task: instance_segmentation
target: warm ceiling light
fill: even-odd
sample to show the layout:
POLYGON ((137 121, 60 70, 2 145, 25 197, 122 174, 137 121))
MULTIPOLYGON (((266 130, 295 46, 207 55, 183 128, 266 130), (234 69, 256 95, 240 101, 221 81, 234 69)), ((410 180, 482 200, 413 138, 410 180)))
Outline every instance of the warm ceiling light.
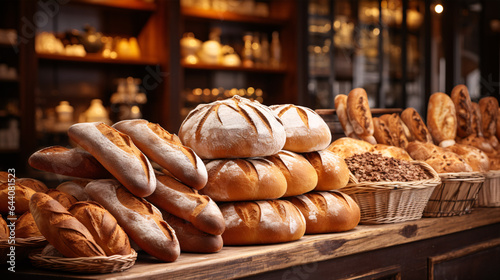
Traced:
POLYGON ((442 5, 441 4, 437 4, 435 7, 435 12, 439 14, 443 12, 444 9, 442 5))

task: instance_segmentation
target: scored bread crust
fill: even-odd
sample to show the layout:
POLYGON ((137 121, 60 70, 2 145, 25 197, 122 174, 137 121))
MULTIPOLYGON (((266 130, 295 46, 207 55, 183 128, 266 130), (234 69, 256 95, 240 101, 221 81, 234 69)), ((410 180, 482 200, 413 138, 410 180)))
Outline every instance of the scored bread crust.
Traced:
POLYGON ((67 209, 73 204, 77 202, 78 200, 74 197, 71 195, 56 189, 50 189, 45 192, 47 194, 56 200, 67 209))
POLYGON ((486 172, 489 170, 489 159, 486 153, 482 151, 478 148, 472 146, 460 144, 455 144, 444 149, 455 153, 460 156, 472 167, 473 171, 486 172))
POLYGON ((205 159, 234 158, 240 158, 266 156, 277 153, 284 147, 286 140, 286 134, 281 120, 266 106, 239 96, 235 96, 230 99, 218 101, 208 104, 201 104, 191 111, 181 125, 178 136, 183 144, 193 149, 200 158, 205 159))
POLYGON ((196 189, 200 189, 204 187, 208 179, 206 169, 203 162, 191 148, 184 146, 176 135, 170 133, 157 124, 151 123, 146 120, 126 120, 118 122, 113 125, 114 128, 130 136, 137 147, 150 159, 171 173, 175 177, 184 183, 196 189))
MULTIPOLYGON (((374 131, 374 127, 373 123, 372 116, 366 91, 361 88, 355 88, 349 92, 347 100, 347 114, 354 131, 359 138, 366 140, 371 136, 373 136, 374 131)), ((370 141, 367 141, 373 144, 377 144, 370 141)))
POLYGON ((347 100, 348 96, 344 94, 339 94, 335 97, 334 101, 334 105, 336 110, 336 114, 342 127, 344 132, 347 137, 358 138, 356 134, 355 135, 354 130, 347 114, 347 100))
POLYGON ((489 138, 492 136, 496 136, 496 130, 499 106, 498 100, 494 97, 490 96, 491 97, 484 97, 479 100, 479 106, 481 114, 482 122, 482 128, 483 134, 485 138, 489 138))
POLYGON ((474 102, 471 102, 471 104, 473 111, 471 123, 472 128, 472 134, 473 134, 479 137, 483 137, 482 120, 480 108, 478 103, 474 102))
POLYGON ((356 154, 362 154, 366 152, 372 152, 375 146, 363 140, 356 139, 348 137, 343 137, 338 139, 337 139, 331 143, 327 149, 333 152, 342 158, 345 159, 352 156, 356 154))
POLYGON ((455 105, 449 96, 444 93, 438 92, 431 95, 428 103, 427 118, 427 126, 434 142, 439 146, 444 147, 453 145, 455 142, 457 127, 457 122, 455 109, 455 105))
POLYGON ((391 132, 388 125, 384 120, 378 117, 373 117, 374 129, 374 136, 378 144, 381 144, 394 146, 394 144, 392 138, 391 132))
POLYGON ((457 85, 452 89, 451 98, 454 104, 456 113, 457 121, 457 136, 462 138, 466 137, 472 133, 472 119, 473 110, 471 101, 468 89, 465 85, 457 85))
POLYGON ((28 238, 33 237, 42 236, 42 234, 38 228, 34 219, 33 215, 28 211, 21 215, 17 220, 15 224, 15 230, 16 238, 28 238))
POLYGON ((404 128, 402 125, 402 122, 398 114, 395 113, 391 114, 385 114, 379 117, 383 121, 384 121, 388 128, 389 129, 392 141, 391 141, 393 146, 404 148, 408 145, 408 140, 405 133, 404 128))
POLYGON ((32 195, 36 193, 36 191, 32 189, 17 183, 9 185, 8 183, 0 184, 0 213, 5 214, 10 214, 11 212, 9 209, 9 201, 12 201, 12 197, 14 202, 15 208, 14 212, 18 215, 22 214, 30 210, 29 205, 32 195), (14 195, 9 195, 9 188, 13 187, 15 188, 14 195))
POLYGON ((314 190, 317 191, 325 191, 334 190, 342 188, 346 186, 349 180, 349 171, 348 167, 343 158, 342 158, 333 152, 329 150, 323 150, 321 151, 308 153, 304 154, 305 158, 309 161, 314 168, 315 168, 318 175, 318 182, 314 190))
POLYGON ((79 201, 85 201, 89 200, 88 194, 84 191, 84 187, 92 180, 81 179, 77 179, 75 180, 67 181, 60 184, 56 187, 56 190, 58 190, 73 196, 74 197, 79 201))
POLYGON ((414 108, 410 107, 404 110, 401 114, 401 118, 408 128, 415 141, 426 142, 432 143, 432 137, 425 123, 418 112, 414 108))
POLYGON ((10 234, 10 229, 8 227, 7 223, 1 215, 0 218, 0 239, 8 239, 8 238, 10 234))

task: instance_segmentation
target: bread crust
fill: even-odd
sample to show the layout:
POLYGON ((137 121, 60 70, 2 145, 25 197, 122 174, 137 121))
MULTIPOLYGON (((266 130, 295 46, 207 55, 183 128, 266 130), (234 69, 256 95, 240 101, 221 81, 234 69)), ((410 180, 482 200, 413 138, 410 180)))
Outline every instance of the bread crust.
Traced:
POLYGON ((31 199, 32 195, 37 192, 32 189, 16 183, 9 185, 9 183, 2 183, 0 186, 0 213, 6 215, 10 215, 11 211, 9 211, 9 207, 12 196, 9 196, 9 188, 15 188, 14 193, 15 191, 14 198, 15 208, 14 212, 18 215, 20 215, 30 210, 29 204, 31 199))
POLYGON ((32 214, 28 211, 23 214, 18 218, 16 222, 16 226, 15 230, 16 238, 26 238, 42 236, 42 234, 38 228, 36 224, 32 214))
POLYGON ((475 102, 471 102, 471 104, 473 111, 471 123, 472 134, 473 134, 479 137, 483 137, 482 122, 481 112, 480 109, 479 104, 475 102))
POLYGON ((45 192, 47 194, 56 200, 67 209, 72 205, 78 201, 76 198, 69 194, 68 194, 56 189, 50 189, 45 192))
POLYGON ((455 142, 457 127, 457 123, 455 107, 450 97, 444 93, 439 92, 432 94, 429 100, 427 114, 427 126, 434 142, 435 143, 442 147, 450 146, 454 144, 455 142))
POLYGON ((489 170, 489 160, 488 156, 484 152, 477 148, 472 146, 460 144, 455 144, 444 149, 451 152, 452 152, 460 156, 471 166, 473 171, 486 172, 489 170))
POLYGON ((385 114, 379 117, 387 125, 392 141, 391 141, 393 146, 404 148, 408 145, 408 141, 405 133, 404 128, 401 123, 403 123, 402 122, 398 114, 395 113, 391 114, 385 114))
POLYGON ((354 130, 349 120, 349 118, 347 114, 347 98, 348 96, 344 94, 340 94, 335 97, 334 101, 334 105, 336 110, 336 114, 338 117, 340 123, 346 136, 349 137, 354 138, 358 138, 354 132, 354 130))
POLYGON ((46 192, 48 189, 46 185, 42 182, 39 180, 31 178, 18 178, 17 180, 16 178, 16 183, 32 189, 36 191, 37 192, 46 192))
POLYGON ((327 149, 331 151, 339 156, 344 159, 352 156, 356 154, 360 154, 373 151, 374 147, 375 146, 363 140, 356 139, 348 137, 342 137, 332 142, 327 149))
POLYGON ((369 136, 373 136, 374 130, 371 111, 369 105, 368 98, 365 90, 361 88, 355 88, 349 92, 347 100, 347 113, 350 122, 356 135, 361 138, 369 136))
POLYGON ((390 129, 389 128, 385 121, 378 117, 373 117, 374 129, 374 136, 378 144, 381 144, 394 146, 394 145, 390 129))
POLYGON ((74 197, 79 201, 85 201, 89 200, 88 194, 84 191, 84 187, 92 180, 81 179, 77 179, 75 180, 67 181, 60 184, 56 187, 56 190, 58 190, 74 197))
POLYGON ((454 104, 457 118, 457 136, 462 138, 472 134, 472 120, 473 110, 471 101, 468 89, 465 85, 461 84, 456 86, 452 89, 451 98, 454 104))
POLYGON ((10 234, 10 229, 8 227, 7 223, 1 215, 0 216, 0 239, 8 239, 8 238, 10 234))
POLYGON ((333 152, 329 150, 323 150, 321 151, 308 153, 304 154, 305 158, 309 161, 314 168, 315 168, 318 175, 318 182, 314 190, 317 191, 327 191, 334 190, 342 188, 346 186, 349 180, 349 171, 348 167, 343 158, 337 155, 333 152))
POLYGON ((418 112, 414 108, 410 107, 404 110, 401 114, 401 118, 408 128, 415 141, 426 142, 432 143, 432 137, 425 123, 418 112))
POLYGON ((482 127, 483 133, 485 138, 489 138, 492 136, 496 136, 496 125, 499 106, 498 100, 494 97, 484 97, 479 100, 479 106, 481 114, 482 122, 482 127))

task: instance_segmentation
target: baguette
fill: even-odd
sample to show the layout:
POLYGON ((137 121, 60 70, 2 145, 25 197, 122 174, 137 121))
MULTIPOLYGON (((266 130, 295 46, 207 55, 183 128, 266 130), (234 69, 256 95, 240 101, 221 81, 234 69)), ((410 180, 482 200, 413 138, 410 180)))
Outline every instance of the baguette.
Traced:
POLYGON ((33 216, 30 211, 23 213, 16 221, 15 236, 17 238, 28 238, 33 237, 42 236, 42 234, 38 228, 35 221, 33 216))
POLYGON ((200 189, 204 187, 208 179, 207 171, 203 162, 192 149, 183 145, 180 140, 175 134, 171 134, 167 131, 163 129, 160 125, 151 123, 146 120, 126 120, 113 124, 114 128, 130 136, 137 147, 150 159, 163 168, 167 170, 175 177, 187 185, 196 189, 200 189))
POLYGON ((30 178, 18 178, 20 179, 16 179, 16 183, 32 189, 37 192, 46 192, 48 189, 46 185, 42 182, 38 180, 30 178))
POLYGON ((373 119, 374 127, 374 136, 378 144, 382 144, 386 145, 395 146, 395 144, 393 141, 390 129, 387 123, 382 119, 378 117, 374 117, 373 119))
POLYGON ((80 179, 76 179, 78 180, 73 180, 64 182, 60 184, 55 189, 65 193, 73 196, 74 197, 79 201, 85 201, 89 200, 88 194, 84 191, 84 187, 92 180, 80 179))
POLYGON ((50 189, 45 192, 47 194, 56 200, 67 209, 73 204, 77 202, 78 200, 74 197, 73 196, 56 189, 50 189))
POLYGON ((107 256, 118 255, 130 255, 132 252, 128 236, 118 224, 115 218, 102 206, 95 202, 77 202, 70 207, 68 211, 85 226, 90 232, 99 246, 103 249, 107 256))
POLYGON ((496 127, 497 117, 499 106, 498 100, 494 97, 484 97, 479 100, 479 105, 481 114, 482 122, 482 128, 484 137, 488 139, 492 136, 496 136, 496 127))
POLYGON ((456 113, 457 121, 457 136, 462 138, 466 137, 472 133, 472 120, 473 110, 471 101, 469 93, 467 87, 464 85, 457 85, 452 89, 451 98, 454 104, 456 113))
MULTIPOLYGON (((472 118, 471 124, 472 126, 472 134, 473 134, 479 137, 483 137, 482 122, 481 113, 480 108, 478 103, 474 102, 472 102, 473 113, 472 118)), ((498 128, 497 131, 498 133, 498 128)))
POLYGON ((409 107, 404 110, 401 114, 401 119, 406 125, 415 141, 425 142, 432 143, 432 137, 425 123, 422 119, 419 113, 413 108, 409 107))
POLYGON ((393 145, 394 146, 400 147, 404 149, 406 149, 406 148, 408 144, 408 140, 406 137, 404 129, 401 123, 403 123, 402 122, 398 114, 394 113, 392 114, 385 114, 380 117, 380 119, 386 123, 390 132, 393 145))
POLYGON ((455 144, 456 133, 457 129, 457 122, 455 109, 455 105, 449 96, 444 93, 438 92, 431 95, 428 103, 427 118, 427 126, 434 142, 435 143, 443 148, 455 144))
POLYGON ((79 123, 71 126, 68 131, 69 137, 95 157, 111 174, 131 192, 135 195, 141 197, 147 196, 153 193, 156 183, 155 175, 152 167, 149 161, 139 149, 135 146, 130 137, 103 123, 79 123))
POLYGON ((369 105, 368 98, 365 90, 361 88, 355 88, 348 94, 347 103, 347 114, 354 131, 359 138, 364 140, 372 144, 376 144, 376 140, 373 136, 374 128, 371 111, 369 105))
POLYGON ((145 198, 159 208, 178 217, 191 223, 195 227, 204 232, 214 235, 220 235, 224 231, 225 223, 219 208, 209 196, 199 194, 196 190, 187 186, 168 175, 156 173, 157 185, 155 191, 152 195, 145 198))
POLYGON ((340 123, 346 136, 349 137, 354 138, 358 138, 354 132, 353 126, 351 124, 348 117, 347 112, 347 100, 348 96, 344 94, 340 94, 335 97, 334 101, 334 105, 336 110, 336 114, 338 117, 340 123))
POLYGON ((48 195, 40 192, 33 194, 30 204, 30 210, 38 228, 48 242, 54 246, 60 253, 69 258, 101 256, 105 256, 105 252, 102 249, 96 242, 86 227, 68 212, 64 206, 48 195))
POLYGON ((118 223, 132 240, 141 248, 150 255, 166 262, 172 262, 176 260, 180 254, 180 250, 179 243, 174 230, 163 220, 161 213, 148 202, 142 198, 136 197, 125 188, 117 181, 113 180, 97 180, 86 185, 85 190, 91 199, 97 202, 110 212, 116 219, 118 223))
POLYGON ((37 151, 29 157, 28 162, 30 166, 36 169, 62 175, 80 178, 97 179, 111 178, 112 176, 102 165, 99 161, 94 158, 91 154, 80 148, 74 148, 70 149, 60 146, 51 146, 37 151))

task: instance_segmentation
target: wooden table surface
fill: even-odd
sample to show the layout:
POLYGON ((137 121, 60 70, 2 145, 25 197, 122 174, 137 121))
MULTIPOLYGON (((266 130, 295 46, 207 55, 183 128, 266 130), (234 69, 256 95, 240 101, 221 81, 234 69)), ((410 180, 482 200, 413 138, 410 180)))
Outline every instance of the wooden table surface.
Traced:
POLYGON ((475 208, 471 214, 454 217, 432 218, 423 218, 418 220, 400 223, 383 225, 358 225, 355 229, 348 232, 316 235, 307 235, 297 241, 281 244, 258 246, 226 246, 220 252, 212 254, 193 254, 183 253, 174 263, 161 263, 144 253, 139 253, 139 259, 133 267, 123 272, 97 275, 87 275, 58 272, 37 269, 30 266, 19 268, 15 274, 16 278, 45 279, 209 279, 226 279, 242 277, 303 264, 311 263, 344 256, 445 235, 496 223, 500 223, 500 208, 475 208))

